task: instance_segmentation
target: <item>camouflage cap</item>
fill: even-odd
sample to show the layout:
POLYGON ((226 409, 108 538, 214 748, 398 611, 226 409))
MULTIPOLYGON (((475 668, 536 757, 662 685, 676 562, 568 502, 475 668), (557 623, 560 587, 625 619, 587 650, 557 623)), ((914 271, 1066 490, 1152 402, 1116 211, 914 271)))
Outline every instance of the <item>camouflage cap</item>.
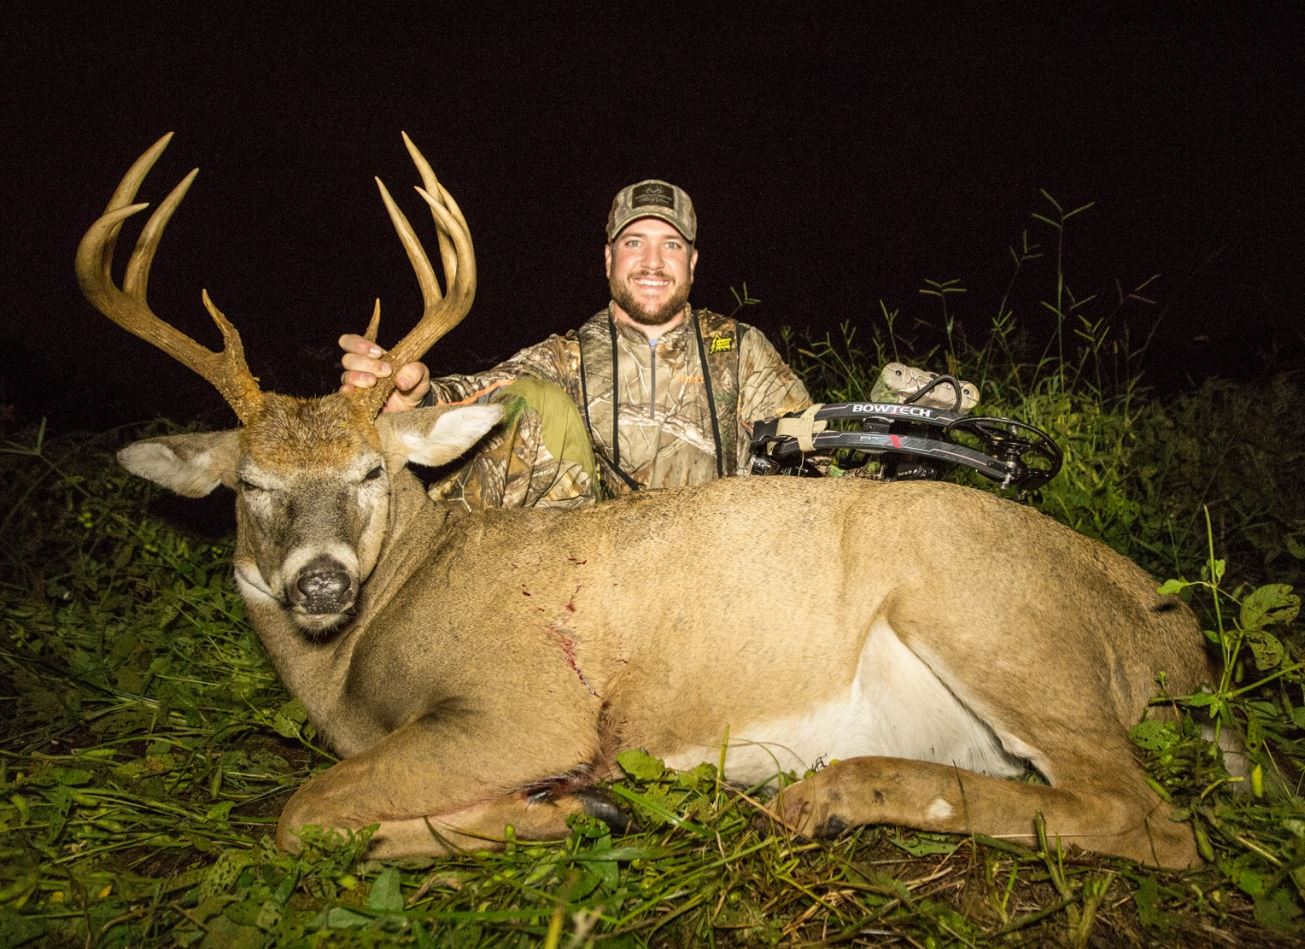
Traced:
POLYGON ((608 242, 612 241, 629 223, 639 218, 650 217, 661 219, 672 225, 691 243, 695 240, 697 224, 696 214, 689 196, 681 189, 662 180, 648 179, 623 188, 615 197, 609 214, 606 231, 608 242))

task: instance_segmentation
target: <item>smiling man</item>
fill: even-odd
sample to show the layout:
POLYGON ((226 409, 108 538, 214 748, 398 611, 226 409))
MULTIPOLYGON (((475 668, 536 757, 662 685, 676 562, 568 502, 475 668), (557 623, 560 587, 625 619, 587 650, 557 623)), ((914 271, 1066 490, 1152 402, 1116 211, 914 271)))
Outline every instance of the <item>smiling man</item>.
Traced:
MULTIPOLYGON (((431 380, 425 366, 415 363, 398 369, 397 386, 386 410, 408 409, 424 404, 519 397, 522 407, 458 471, 438 482, 432 491, 471 507, 520 506, 574 507, 638 490, 696 484, 745 470, 751 421, 802 409, 811 402, 805 387, 759 330, 729 317, 689 306, 689 295, 698 258, 696 211, 684 190, 661 180, 644 180, 619 191, 608 215, 604 259, 612 302, 573 332, 543 340, 484 373, 431 380)), ((379 360, 380 350, 359 335, 342 336, 344 386, 366 387, 395 369, 379 360)))
POLYGON ((670 223, 670 217, 646 216, 623 225, 622 216, 657 206, 647 203, 652 200, 665 200, 673 210, 677 188, 650 180, 618 194, 608 227, 609 241, 605 248, 605 260, 614 313, 621 321, 639 326, 652 327, 660 334, 681 325, 686 315, 688 296, 698 256, 691 239, 680 228, 696 232, 696 221, 686 195, 681 192, 680 200, 689 207, 688 216, 677 224, 670 223))

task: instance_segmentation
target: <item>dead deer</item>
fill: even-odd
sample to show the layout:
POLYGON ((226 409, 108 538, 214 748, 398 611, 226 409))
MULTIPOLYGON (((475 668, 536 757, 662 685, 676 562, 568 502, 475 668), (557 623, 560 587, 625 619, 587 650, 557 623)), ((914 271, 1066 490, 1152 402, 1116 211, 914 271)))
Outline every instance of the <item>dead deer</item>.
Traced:
MULTIPOLYGON (((1194 617, 1132 562, 1029 508, 977 490, 944 483, 732 477, 699 488, 647 493, 572 513, 520 510, 465 514, 430 499, 406 464, 442 465, 470 449, 500 418, 498 406, 439 407, 379 415, 388 387, 305 400, 261 392, 235 330, 204 294, 225 343, 213 353, 153 315, 145 296, 150 267, 165 227, 195 176, 193 170, 153 212, 117 285, 112 272, 114 245, 143 180, 170 140, 165 136, 135 163, 80 244, 75 268, 86 297, 109 318, 199 373, 221 392, 242 423, 234 431, 147 438, 118 454, 127 469, 186 496, 204 496, 221 483, 235 490, 238 527, 233 569, 250 617, 280 676, 343 759, 298 790, 280 816, 277 842, 294 849, 305 825, 351 830, 377 824, 368 855, 391 860, 494 845, 510 823, 520 839, 565 836, 567 816, 595 805, 586 790, 613 773, 616 751, 638 746, 678 767, 723 759, 727 779, 748 784, 830 762, 777 796, 771 810, 789 829, 812 837, 872 822, 1034 843, 1037 814, 1051 837, 1095 851, 1174 868, 1198 861, 1193 837, 1148 785, 1125 731, 1146 714, 1160 674, 1174 695, 1194 691, 1212 675, 1194 617), (1011 781, 1032 768, 1047 782, 1011 781)), ((446 292, 410 224, 379 180, 381 196, 424 292, 424 314, 387 358, 396 366, 418 358, 466 314, 475 290, 475 265, 463 214, 406 136, 437 231, 446 292)))

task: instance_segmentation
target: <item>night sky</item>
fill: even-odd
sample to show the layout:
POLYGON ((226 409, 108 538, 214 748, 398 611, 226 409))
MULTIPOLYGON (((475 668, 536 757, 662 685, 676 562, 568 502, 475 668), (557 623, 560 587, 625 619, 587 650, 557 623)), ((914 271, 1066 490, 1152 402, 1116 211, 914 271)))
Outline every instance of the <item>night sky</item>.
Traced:
POLYGON ((492 5, 425 4, 423 14, 267 14, 161 14, 172 6, 16 4, 4 22, 5 315, 0 325, 0 402, 28 421, 49 414, 56 425, 100 428, 159 415, 231 423, 219 396, 165 356, 113 327, 80 298, 71 269, 75 244, 132 160, 166 130, 177 135, 142 192, 156 202, 194 165, 202 172, 167 232, 150 285, 154 310, 212 346, 217 344, 198 297, 204 286, 243 333, 252 367, 269 389, 318 394, 337 384, 335 337, 364 325, 375 296, 383 298, 382 342, 392 342, 418 311, 419 292, 370 179, 381 175, 435 248, 399 132, 409 131, 465 211, 476 248, 481 285, 471 315, 427 357, 437 372, 479 369, 523 345, 578 324, 606 303, 601 231, 613 192, 644 176, 671 179, 693 195, 701 222, 695 304, 731 309, 730 286, 746 285, 763 302, 745 316, 771 333, 785 324, 822 332, 846 320, 870 329, 883 299, 910 323, 936 314, 918 291, 925 279, 957 279, 968 288, 961 319, 985 326, 1009 275, 1008 248, 1031 223, 1044 187, 1068 207, 1096 202, 1071 234, 1071 270, 1084 294, 1162 274, 1151 287, 1161 322, 1150 355, 1153 377, 1167 386, 1206 376, 1302 366, 1301 278, 1305 17, 1299 5, 1229 5, 1212 18, 1195 5, 1171 4, 1169 17, 1098 4, 1041 23, 1027 10, 876 5, 873 14, 823 15, 819 3, 709 22, 662 7, 631 7, 631 16, 572 16, 553 4, 525 22, 492 5))

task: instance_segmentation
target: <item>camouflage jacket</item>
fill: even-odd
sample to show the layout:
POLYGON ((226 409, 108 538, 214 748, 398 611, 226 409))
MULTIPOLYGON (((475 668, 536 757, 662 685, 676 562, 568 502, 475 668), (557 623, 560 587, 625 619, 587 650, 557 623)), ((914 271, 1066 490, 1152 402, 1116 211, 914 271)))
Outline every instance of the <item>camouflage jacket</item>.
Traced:
POLYGON ((751 421, 802 409, 811 402, 807 390, 759 329, 704 309, 651 344, 642 332, 614 321, 606 308, 576 330, 528 347, 492 369, 474 375, 441 377, 432 383, 436 400, 447 402, 468 401, 523 375, 554 382, 567 392, 585 420, 610 494, 624 494, 631 490, 626 477, 641 487, 664 487, 700 483, 746 469, 751 421))

